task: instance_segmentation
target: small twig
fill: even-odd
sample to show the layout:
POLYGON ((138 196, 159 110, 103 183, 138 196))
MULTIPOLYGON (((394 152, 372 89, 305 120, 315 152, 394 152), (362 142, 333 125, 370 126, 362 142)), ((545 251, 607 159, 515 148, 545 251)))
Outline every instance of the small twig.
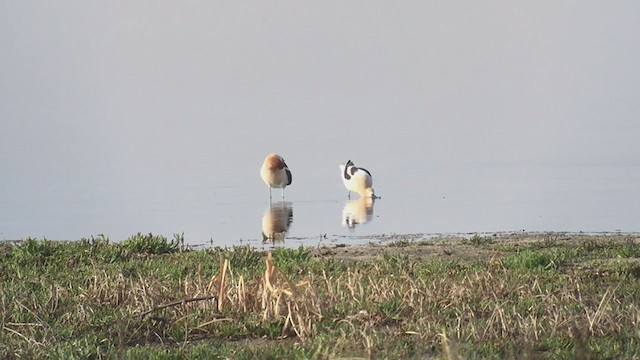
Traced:
POLYGON ((195 327, 195 329, 200 329, 206 326, 217 322, 226 321, 233 321, 233 319, 229 318, 216 318, 218 319, 214 319, 201 324, 195 327))
POLYGON ((133 315, 133 317, 143 317, 153 312, 174 306, 181 305, 192 302, 208 300, 217 298, 216 295, 207 295, 203 296, 178 300, 173 302, 161 305, 146 311, 142 313, 133 315))
POLYGON ((24 323, 8 322, 7 325, 14 326, 38 326, 43 327, 46 326, 40 323, 24 323))
POLYGON ((37 345, 42 346, 43 344, 33 339, 31 339, 27 337, 19 332, 13 329, 9 328, 5 326, 3 329, 16 335, 20 337, 26 341, 30 343, 33 343, 37 345))

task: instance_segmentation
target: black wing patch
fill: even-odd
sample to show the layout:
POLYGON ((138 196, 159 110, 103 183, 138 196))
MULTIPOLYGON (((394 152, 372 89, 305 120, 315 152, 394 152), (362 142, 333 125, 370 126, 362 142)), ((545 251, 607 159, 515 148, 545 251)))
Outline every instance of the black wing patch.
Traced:
POLYGON ((344 173, 343 171, 343 176, 346 180, 350 180, 351 178, 351 176, 348 171, 349 171, 349 168, 353 166, 353 164, 350 160, 345 164, 344 173))
POLYGON ((292 175, 291 171, 287 168, 285 168, 286 173, 287 177, 287 185, 290 185, 292 182, 292 175))

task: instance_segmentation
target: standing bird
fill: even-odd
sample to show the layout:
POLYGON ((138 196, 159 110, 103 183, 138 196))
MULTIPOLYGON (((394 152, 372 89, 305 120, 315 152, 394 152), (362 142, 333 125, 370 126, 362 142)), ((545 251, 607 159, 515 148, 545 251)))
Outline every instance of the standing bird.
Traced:
POLYGON ((284 199, 284 188, 292 183, 292 176, 291 172, 288 168, 287 165, 282 157, 276 154, 270 154, 265 159, 260 172, 262 178, 269 188, 269 194, 271 199, 271 188, 282 188, 282 196, 284 199))
POLYGON ((356 167, 350 159, 346 164, 341 164, 340 167, 343 183, 349 192, 348 194, 349 198, 352 191, 358 193, 361 197, 376 198, 372 185, 373 183, 371 174, 367 169, 356 167))

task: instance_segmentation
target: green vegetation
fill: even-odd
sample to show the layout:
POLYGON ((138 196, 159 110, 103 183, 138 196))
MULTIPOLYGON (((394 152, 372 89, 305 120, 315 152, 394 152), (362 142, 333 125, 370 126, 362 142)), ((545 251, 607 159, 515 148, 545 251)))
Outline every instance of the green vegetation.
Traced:
POLYGON ((494 238, 489 236, 481 236, 477 234, 476 234, 470 238, 466 239, 466 238, 461 240, 461 243, 467 245, 484 245, 493 244, 494 242, 494 238))
POLYGON ((160 254, 173 253, 181 250, 181 246, 184 242, 183 235, 178 234, 174 234, 174 240, 169 241, 164 237, 151 234, 144 235, 138 233, 123 242, 123 247, 134 253, 160 254))
POLYGON ((325 254, 320 250, 278 248, 269 254, 246 247, 192 251, 185 248, 180 234, 169 240, 162 236, 138 234, 119 244, 102 237, 70 242, 28 239, 19 244, 0 243, 0 358, 100 359, 105 358, 156 359, 193 358, 223 359, 392 358, 492 359, 563 358, 639 358, 640 352, 640 245, 636 238, 618 239, 595 237, 582 241, 571 241, 570 237, 519 243, 503 243, 500 238, 474 237, 461 241, 443 256, 426 259, 415 255, 412 250, 436 248, 435 242, 398 242, 394 246, 370 248, 370 257, 356 261, 325 254), (475 258, 450 256, 459 247, 474 250, 480 246, 491 255, 475 258))

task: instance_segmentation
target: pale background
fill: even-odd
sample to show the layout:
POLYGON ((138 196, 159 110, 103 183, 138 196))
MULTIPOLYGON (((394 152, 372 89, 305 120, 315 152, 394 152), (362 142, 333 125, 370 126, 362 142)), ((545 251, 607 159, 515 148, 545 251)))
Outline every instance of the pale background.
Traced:
POLYGON ((271 151, 282 154, 293 171, 294 183, 286 192, 295 216, 289 236, 308 239, 326 233, 336 237, 388 233, 504 231, 638 231, 640 164, 640 1, 441 2, 437 1, 378 2, 350 1, 309 2, 125 1, 0 1, 0 239, 17 239, 33 236, 69 240, 104 233, 117 242, 138 231, 165 234, 183 231, 188 241, 227 244, 260 237, 261 216, 268 206, 267 191, 258 174, 263 157, 271 151), (378 195, 372 222, 350 231, 339 224, 347 193, 340 182, 338 164, 349 159, 372 171, 378 195))

